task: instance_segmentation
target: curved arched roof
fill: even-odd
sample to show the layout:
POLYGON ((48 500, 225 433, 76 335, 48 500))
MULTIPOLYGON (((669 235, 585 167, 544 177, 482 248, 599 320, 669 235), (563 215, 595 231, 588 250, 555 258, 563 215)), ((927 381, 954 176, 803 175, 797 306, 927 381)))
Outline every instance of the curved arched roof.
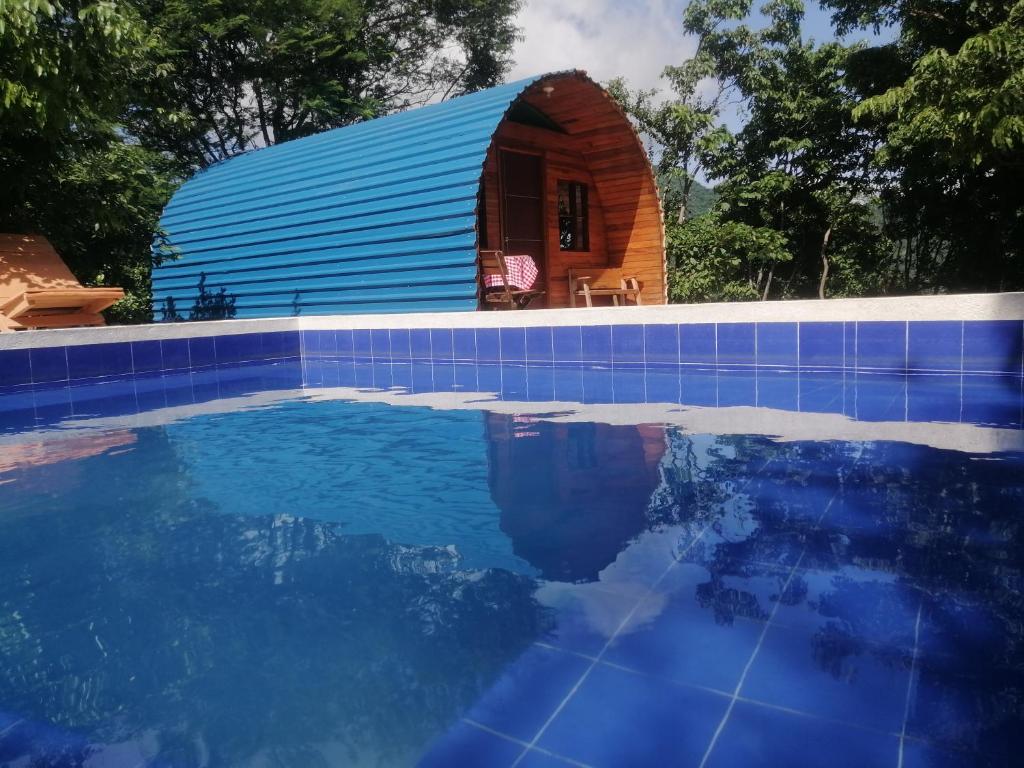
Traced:
POLYGON ((401 113, 337 129, 237 156, 197 174, 179 189, 164 211, 160 226, 180 255, 153 270, 154 315, 167 320, 168 301, 182 318, 217 316, 218 305, 231 304, 230 316, 249 317, 313 314, 468 310, 477 309, 476 212, 481 173, 492 138, 513 102, 528 88, 550 78, 586 76, 575 72, 538 76, 401 113))

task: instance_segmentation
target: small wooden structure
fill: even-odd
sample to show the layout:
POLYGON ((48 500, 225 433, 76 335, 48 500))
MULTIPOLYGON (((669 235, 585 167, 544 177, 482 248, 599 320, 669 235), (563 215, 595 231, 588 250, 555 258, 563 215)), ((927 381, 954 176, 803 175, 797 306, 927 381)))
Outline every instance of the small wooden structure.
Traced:
POLYGON ((503 308, 568 307, 589 297, 570 291, 569 272, 587 277, 590 303, 666 303, 664 231, 657 184, 646 153, 631 122, 611 96, 581 71, 542 75, 243 154, 206 169, 183 184, 166 207, 160 226, 175 254, 153 268, 155 319, 211 319, 202 312, 212 299, 222 300, 237 318, 350 313, 437 312, 503 308), (485 275, 497 267, 497 251, 507 260, 529 255, 539 273, 533 285, 508 285, 509 292, 487 290, 485 275))
POLYGON ((34 235, 0 234, 0 332, 41 328, 59 328, 104 325, 104 320, 100 312, 124 297, 122 288, 86 288, 80 284, 45 237, 34 235))
POLYGON ((612 97, 581 71, 544 76, 522 91, 497 128, 484 165, 478 227, 481 249, 498 248, 509 254, 528 253, 537 263, 541 273, 535 288, 545 292, 530 307, 574 307, 579 296, 587 305, 631 303, 666 304, 665 257, 662 210, 651 165, 633 126, 612 97), (570 286, 574 274, 579 285, 570 286))

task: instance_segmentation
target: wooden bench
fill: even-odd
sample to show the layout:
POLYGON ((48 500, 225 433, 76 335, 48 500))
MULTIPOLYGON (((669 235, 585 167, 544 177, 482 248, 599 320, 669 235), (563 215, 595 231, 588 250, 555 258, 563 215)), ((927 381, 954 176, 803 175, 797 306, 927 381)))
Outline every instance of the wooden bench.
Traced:
POLYGON ((534 298, 543 295, 544 291, 516 289, 510 284, 507 265, 503 251, 497 250, 480 250, 481 280, 488 275, 501 275, 501 286, 496 288, 489 288, 483 284, 483 296, 486 304, 506 304, 508 309, 521 309, 526 307, 534 298))
POLYGON ((52 246, 43 236, 0 234, 0 332, 30 329, 104 325, 104 320, 100 312, 125 296, 121 288, 83 287, 69 270, 52 246))
POLYGON ((637 305, 642 305, 641 288, 635 276, 625 276, 620 269, 598 268, 569 268, 569 295, 571 307, 577 307, 577 297, 584 297, 587 307, 593 307, 593 296, 610 296, 614 306, 624 305, 627 300, 631 300, 637 305))

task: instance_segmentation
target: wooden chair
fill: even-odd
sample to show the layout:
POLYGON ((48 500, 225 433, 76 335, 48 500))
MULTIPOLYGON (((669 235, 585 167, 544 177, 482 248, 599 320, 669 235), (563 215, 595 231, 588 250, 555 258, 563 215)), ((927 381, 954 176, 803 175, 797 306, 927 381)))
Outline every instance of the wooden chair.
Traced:
POLYGON ((587 307, 593 307, 593 296, 610 296, 614 306, 620 306, 630 299, 637 305, 642 305, 641 287, 634 276, 624 276, 621 270, 601 268, 569 268, 569 295, 571 307, 577 307, 577 297, 584 297, 587 307))
POLYGON ((534 298, 543 295, 544 291, 536 290, 522 290, 513 288, 509 281, 508 270, 504 254, 501 250, 480 250, 481 274, 482 278, 488 275, 501 275, 501 286, 496 288, 483 285, 483 296, 486 304, 504 304, 509 309, 521 309, 526 307, 534 298))
POLYGON ((80 284, 45 237, 31 235, 0 234, 0 332, 40 328, 56 328, 105 325, 100 312, 125 296, 122 288, 86 288, 80 284))

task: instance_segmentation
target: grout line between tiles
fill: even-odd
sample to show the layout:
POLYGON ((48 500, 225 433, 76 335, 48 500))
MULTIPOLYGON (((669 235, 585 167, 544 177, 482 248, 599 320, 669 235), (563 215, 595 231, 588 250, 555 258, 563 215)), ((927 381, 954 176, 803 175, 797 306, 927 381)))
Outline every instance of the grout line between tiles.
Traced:
POLYGON ((540 747, 530 747, 528 743, 522 740, 469 718, 462 718, 462 722, 468 725, 491 735, 524 747, 527 751, 535 751, 546 755, 556 759, 569 765, 577 766, 579 768, 591 768, 590 765, 540 747))
POLYGON ((924 602, 924 596, 920 600, 915 623, 914 634, 914 645, 911 662, 911 666, 906 695, 902 725, 899 737, 899 747, 897 763, 897 768, 903 768, 904 760, 904 746, 912 699, 916 676, 917 661, 919 653, 920 628, 924 602))
MULTIPOLYGON (((724 714, 711 738, 709 743, 699 764, 699 768, 705 768, 710 757, 729 719, 737 701, 741 698, 740 694, 746 678, 762 647, 764 640, 781 605, 781 600, 775 603, 763 628, 756 644, 741 674, 724 714)), ((795 563, 791 569, 780 591, 780 595, 785 595, 806 554, 807 549, 805 545, 795 563)), ((828 502, 815 524, 814 529, 819 529, 822 523, 842 490, 842 482, 845 476, 841 476, 839 486, 828 502)), ((851 470, 860 459, 863 452, 862 447, 851 465, 851 470)))

